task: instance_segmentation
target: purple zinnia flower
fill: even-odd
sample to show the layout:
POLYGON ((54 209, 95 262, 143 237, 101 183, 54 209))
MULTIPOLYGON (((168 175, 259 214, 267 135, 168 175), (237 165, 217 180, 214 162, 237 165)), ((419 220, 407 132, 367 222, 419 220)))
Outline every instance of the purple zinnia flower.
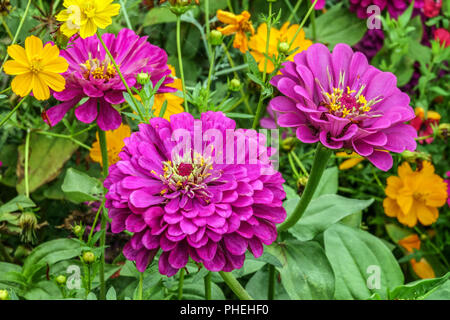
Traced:
POLYGON ((119 155, 121 160, 110 167, 110 173, 104 185, 109 190, 106 196, 106 206, 109 210, 112 232, 117 233, 126 230, 135 234, 124 248, 124 254, 127 259, 135 261, 139 271, 143 272, 158 250, 163 249, 159 261, 159 269, 162 274, 172 276, 188 262, 189 257, 212 271, 229 271, 242 268, 247 248, 258 258, 263 252, 263 244, 270 245, 277 237, 276 224, 284 221, 286 213, 282 205, 285 194, 282 185, 284 181, 280 173, 274 170, 271 164, 260 159, 273 151, 260 142, 266 138, 252 130, 235 129, 235 122, 220 112, 207 112, 202 114, 200 120, 194 120, 193 116, 187 113, 172 115, 170 121, 160 118, 152 118, 149 124, 139 124, 139 131, 125 139, 125 146, 119 155), (259 145, 258 158, 253 162, 248 160, 252 155, 250 146, 259 145), (179 149, 177 139, 184 140, 186 148, 179 149), (214 141, 208 144, 203 140, 214 141))
POLYGON ((364 53, 369 61, 379 52, 383 46, 384 42, 384 32, 380 29, 369 29, 365 34, 361 40, 355 45, 353 47, 355 50, 364 53))
MULTIPOLYGON (((326 3, 326 0, 318 0, 314 8, 316 10, 320 10, 324 8, 326 3)), ((310 0, 312 4, 315 0, 310 0)))
MULTIPOLYGON (((350 0, 350 10, 357 13, 358 18, 362 19, 366 19, 369 15, 367 12, 367 8, 372 5, 376 5, 382 10, 387 9, 391 17, 395 19, 403 13, 408 7, 412 1, 410 0, 350 0)), ((414 4, 414 8, 422 8, 424 4, 424 0, 416 0, 414 4)))
MULTIPOLYGON (((47 110, 48 124, 52 126, 58 123, 70 109, 76 106, 85 97, 89 99, 75 109, 75 115, 77 119, 85 123, 91 123, 96 120, 102 130, 115 130, 120 126, 121 120, 120 113, 111 106, 125 102, 123 95, 126 89, 117 72, 96 35, 85 39, 79 38, 70 43, 67 49, 61 51, 61 55, 69 62, 69 68, 63 75, 67 81, 65 91, 53 93, 54 97, 62 103, 47 110)), ((117 37, 113 34, 103 34, 102 38, 120 69, 129 87, 137 86, 136 75, 140 72, 149 73, 152 83, 156 84, 162 77, 170 75, 171 72, 167 65, 167 55, 164 50, 147 42, 147 37, 140 37, 131 30, 122 28, 117 37)), ((170 92, 175 90, 164 85, 171 83, 173 80, 170 76, 165 79, 158 92, 170 92)))
POLYGON ((337 44, 331 54, 324 44, 314 44, 306 50, 296 55, 293 62, 285 62, 280 75, 275 76, 270 82, 285 96, 274 97, 270 103, 273 109, 279 113, 277 119, 280 127, 294 127, 299 140, 305 143, 314 143, 319 141, 325 146, 332 149, 350 149, 365 157, 380 169, 386 171, 392 167, 392 156, 386 151, 402 152, 406 149, 415 151, 417 131, 403 122, 413 119, 415 115, 413 110, 409 105, 410 100, 407 94, 403 93, 397 88, 395 75, 389 72, 383 72, 368 64, 367 58, 360 52, 354 53, 347 44, 337 44))

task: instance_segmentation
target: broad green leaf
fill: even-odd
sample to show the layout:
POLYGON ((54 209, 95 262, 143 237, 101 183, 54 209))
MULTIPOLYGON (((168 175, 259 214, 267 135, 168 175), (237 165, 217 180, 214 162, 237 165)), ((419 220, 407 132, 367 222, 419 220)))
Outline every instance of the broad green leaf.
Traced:
MULTIPOLYGON (((39 134, 32 134, 30 139, 29 170, 29 190, 32 192, 41 186, 53 180, 59 175, 64 164, 67 162, 78 147, 76 144, 66 139, 52 137, 39 134)), ((17 184, 16 188, 19 193, 25 193, 24 168, 24 146, 22 145, 19 149, 18 169, 19 171, 17 184)))
POLYGON ((329 263, 322 247, 316 242, 312 241, 304 242, 296 240, 290 240, 285 242, 273 244, 265 248, 279 259, 283 266, 277 268, 280 273, 282 283, 286 291, 291 299, 309 300, 314 299, 332 299, 334 290, 334 278, 333 271, 329 263))
POLYGON ((81 172, 72 168, 69 168, 66 173, 62 187, 61 187, 67 198, 75 203, 79 203, 87 201, 94 201, 99 200, 103 192, 103 188, 101 182, 97 179, 90 176, 83 172, 81 172))
POLYGON ((390 251, 380 239, 367 232, 349 227, 341 224, 335 224, 325 231, 324 236, 325 251, 333 269, 336 278, 335 289, 335 299, 368 299, 372 294, 376 292, 385 300, 387 289, 403 284, 404 278, 401 270, 395 258, 390 251))
MULTIPOLYGON (((268 300, 268 288, 269 274, 268 270, 262 269, 254 274, 247 283, 245 287, 246 290, 254 300, 268 300)), ((275 300, 288 300, 289 296, 284 288, 276 278, 275 285, 275 289, 274 296, 275 300)))
MULTIPOLYGON (((205 288, 203 282, 197 283, 199 282, 195 283, 185 283, 183 287, 183 300, 204 300, 205 298, 205 288)), ((214 300, 225 300, 225 297, 222 291, 219 286, 217 286, 213 281, 211 284, 211 298, 214 300)))
POLYGON ((397 243, 402 239, 412 234, 412 232, 408 229, 400 227, 398 225, 391 223, 385 225, 385 227, 388 234, 388 235, 394 243, 397 243))
POLYGON ((313 199, 325 194, 336 194, 338 189, 338 168, 336 167, 330 167, 332 168, 327 168, 324 172, 313 196, 313 199))
POLYGON ((144 28, 146 26, 158 24, 163 23, 169 23, 176 22, 176 15, 171 12, 169 8, 170 7, 165 6, 163 7, 157 7, 150 10, 149 10, 144 19, 143 24, 144 28))
POLYGON ((324 231, 333 224, 338 222, 345 217, 362 210, 366 208, 372 204, 373 200, 360 200, 347 198, 333 194, 326 194, 312 200, 301 219, 294 226, 289 229, 290 233, 300 240, 305 241, 313 239, 318 234, 324 231))
POLYGON ((31 286, 24 294, 24 298, 28 300, 54 300, 63 298, 61 291, 56 283, 50 280, 39 281, 37 284, 31 286))
POLYGON ((19 211, 26 208, 35 207, 35 203, 24 195, 19 195, 17 196, 0 207, 0 218, 2 213, 9 213, 19 211))
POLYGON ((37 271, 35 267, 41 267, 47 265, 45 264, 51 265, 57 262, 64 260, 70 259, 81 254, 81 246, 79 242, 73 239, 56 239, 44 243, 35 248, 32 252, 27 258, 24 263, 22 271, 23 275, 28 278, 33 275, 37 271))
MULTIPOLYGON (((357 18, 355 14, 351 12, 341 4, 335 5, 324 14, 320 15, 316 20, 316 38, 317 42, 325 43, 331 50, 337 43, 345 43, 351 45, 356 44, 363 36, 366 31, 367 31, 366 20, 357 18)), ((312 35, 312 30, 310 26, 306 33, 306 38, 311 39, 312 35)))
POLYGON ((117 300, 117 295, 115 290, 114 287, 112 287, 107 291, 106 296, 106 300, 117 300))
POLYGON ((445 283, 434 290, 428 295, 426 296, 425 300, 450 300, 450 280, 447 280, 445 283))
MULTIPOLYGON (((422 299, 428 296, 427 298, 431 298, 431 291, 435 292, 438 288, 449 282, 450 277, 450 273, 447 274, 439 278, 418 280, 404 285, 399 286, 393 289, 389 294, 389 298, 393 300, 400 299, 422 299)), ((446 298, 450 300, 450 297, 446 298)))

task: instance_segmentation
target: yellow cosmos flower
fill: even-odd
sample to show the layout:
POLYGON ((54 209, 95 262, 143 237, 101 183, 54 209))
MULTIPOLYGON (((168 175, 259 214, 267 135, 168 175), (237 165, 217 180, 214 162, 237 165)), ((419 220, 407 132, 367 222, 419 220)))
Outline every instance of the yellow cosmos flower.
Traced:
POLYGON ((387 197, 384 199, 383 204, 386 215, 397 218, 399 222, 410 227, 414 227, 418 221, 424 225, 430 225, 436 221, 439 215, 438 208, 445 204, 447 197, 447 185, 441 177, 435 174, 433 165, 429 161, 424 161, 421 170, 412 171, 408 162, 404 162, 398 169, 399 176, 392 176, 387 179, 387 186, 385 190, 387 197))
MULTIPOLYGON (((298 29, 299 25, 295 24, 290 26, 288 21, 279 30, 273 27, 270 32, 268 56, 277 58, 279 53, 278 50, 278 44, 284 42, 290 44, 298 29)), ((255 35, 250 38, 249 44, 250 52, 258 64, 259 69, 262 73, 264 70, 266 46, 267 34, 267 24, 265 22, 259 26, 255 35)), ((294 56, 298 53, 305 50, 312 45, 312 41, 305 39, 305 31, 300 30, 290 48, 290 52, 296 48, 299 48, 285 59, 293 62, 294 56)), ((274 64, 269 60, 267 60, 267 72, 270 73, 274 71, 274 64)))
MULTIPOLYGON (((184 111, 183 105, 184 99, 178 96, 173 93, 160 93, 155 95, 154 101, 153 112, 154 116, 158 117, 160 113, 162 107, 165 101, 167 101, 167 107, 165 112, 163 118, 170 120, 170 115, 180 113, 184 111)), ((182 86, 181 79, 176 78, 175 67, 168 65, 171 71, 171 75, 175 78, 173 83, 167 85, 170 87, 175 88, 179 91, 182 91, 182 86)))
POLYGON ((354 167, 364 160, 365 158, 354 152, 353 151, 350 155, 345 152, 337 152, 335 157, 342 158, 348 158, 348 159, 343 161, 339 166, 340 171, 341 170, 347 170, 354 167))
POLYGON ((44 47, 41 40, 33 35, 25 39, 25 48, 15 44, 8 47, 7 51, 12 60, 8 60, 4 65, 4 70, 6 74, 17 76, 12 81, 11 86, 14 93, 22 97, 26 96, 32 91, 35 98, 39 100, 47 100, 50 96, 49 86, 54 91, 59 92, 65 89, 65 79, 59 74, 66 71, 68 67, 68 63, 64 58, 59 56, 59 50, 57 46, 47 43, 44 47))
MULTIPOLYGON (((436 278, 435 273, 433 269, 426 259, 422 257, 418 262, 414 258, 410 261, 413 269, 417 276, 423 279, 427 279, 436 278)), ((412 234, 398 241, 398 244, 406 250, 408 254, 414 253, 414 250, 420 250, 421 242, 419 238, 416 234, 412 234)))
POLYGON ((79 32, 81 38, 86 38, 92 36, 97 32, 97 28, 103 29, 112 23, 111 17, 119 14, 120 8, 120 4, 112 4, 113 0, 65 0, 63 4, 66 9, 61 11, 56 17, 57 20, 65 23, 61 27, 62 33, 68 37, 70 37, 79 32))
MULTIPOLYGON (((129 126, 122 123, 119 128, 115 130, 110 131, 106 131, 106 138, 108 158, 108 166, 118 162, 120 160, 119 156, 118 156, 125 144, 123 140, 131 135, 131 130, 129 126)), ((103 165, 102 160, 101 148, 100 147, 98 133, 97 134, 97 140, 94 142, 90 151, 90 156, 92 160, 103 165)))
POLYGON ((218 20, 226 24, 226 27, 219 27, 217 30, 221 32, 224 36, 228 35, 235 34, 234 42, 233 43, 233 47, 239 49, 244 55, 247 50, 248 52, 248 41, 246 33, 249 32, 254 36, 255 31, 252 24, 250 20, 251 15, 248 11, 244 11, 238 15, 233 14, 233 13, 221 10, 218 10, 216 15, 217 15, 218 20))

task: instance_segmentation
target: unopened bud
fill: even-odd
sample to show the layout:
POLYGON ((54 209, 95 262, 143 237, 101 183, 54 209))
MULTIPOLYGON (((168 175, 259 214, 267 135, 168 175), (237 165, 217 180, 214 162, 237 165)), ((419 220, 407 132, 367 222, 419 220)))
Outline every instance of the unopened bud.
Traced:
POLYGON ((137 82, 142 85, 144 85, 149 82, 150 78, 148 74, 143 72, 140 72, 136 77, 137 82))
POLYGON ((287 137, 289 138, 284 139, 281 144, 282 149, 289 152, 290 151, 294 148, 296 141, 297 140, 292 137, 287 137))
POLYGON ((9 294, 7 290, 0 290, 0 300, 9 300, 9 294))
POLYGON ((37 228, 37 218, 36 216, 33 212, 29 211, 21 214, 18 224, 21 229, 21 241, 29 243, 33 243, 35 239, 35 231, 37 228))
POLYGON ((216 46, 222 44, 223 36, 221 32, 217 30, 212 30, 209 35, 209 37, 208 39, 211 44, 212 45, 216 46))
POLYGON ((82 256, 83 261, 87 264, 91 264, 92 263, 95 261, 95 256, 93 252, 89 251, 85 252, 84 252, 82 256))
POLYGON ((234 78, 228 83, 228 87, 230 91, 239 91, 241 87, 241 83, 239 79, 235 78, 234 78))
POLYGON ((441 123, 438 127, 438 136, 443 139, 447 139, 450 135, 450 124, 448 123, 441 123))
POLYGON ((60 275, 55 278, 57 279, 55 279, 58 284, 63 285, 66 283, 67 278, 63 275, 60 275))
POLYGON ((280 42, 278 45, 278 52, 282 53, 283 54, 287 54, 289 51, 290 47, 289 43, 285 42, 280 42))
POLYGON ((73 227, 73 231, 76 236, 79 236, 83 230, 83 227, 80 225, 76 225, 73 227))
POLYGON ((423 152, 419 152, 417 151, 413 152, 408 150, 405 150, 405 151, 401 153, 402 158, 408 162, 413 163, 419 160, 422 161, 426 160, 427 161, 431 161, 431 155, 427 153, 423 152))
POLYGON ((297 180, 297 184, 298 194, 301 195, 302 195, 308 181, 308 177, 306 176, 302 176, 297 180))

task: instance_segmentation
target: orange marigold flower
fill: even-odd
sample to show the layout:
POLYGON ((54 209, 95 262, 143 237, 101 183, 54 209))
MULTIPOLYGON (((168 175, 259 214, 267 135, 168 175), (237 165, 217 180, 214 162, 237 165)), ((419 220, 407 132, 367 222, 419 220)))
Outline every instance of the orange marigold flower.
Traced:
POLYGON ((224 27, 219 27, 217 30, 221 32, 224 36, 228 35, 235 34, 234 42, 233 43, 233 47, 239 49, 243 54, 248 50, 248 41, 246 33, 249 32, 254 36, 255 31, 252 24, 250 20, 251 15, 248 11, 244 11, 238 15, 233 14, 233 13, 221 10, 217 10, 217 18, 228 26, 224 27))
MULTIPOLYGON (((115 130, 110 131, 106 131, 106 137, 108 157, 108 166, 118 162, 120 159, 119 154, 124 145, 124 139, 131 135, 131 130, 129 126, 122 123, 119 128, 115 130)), ((94 142, 90 151, 90 156, 92 160, 103 165, 102 160, 101 148, 100 147, 98 133, 97 134, 97 140, 94 142)))
MULTIPOLYGON (((418 261, 414 258, 410 261, 413 269, 417 276, 423 279, 435 278, 435 273, 433 269, 426 259, 422 258, 418 261)), ((398 241, 398 244, 406 250, 408 254, 414 253, 414 250, 420 250, 421 242, 417 234, 412 234, 398 241)))
POLYGON ((45 100, 50 98, 50 92, 49 87, 54 91, 59 92, 65 89, 65 79, 60 75, 68 69, 68 63, 63 57, 59 56, 60 51, 57 46, 47 43, 44 47, 41 39, 34 36, 26 37, 25 44, 25 48, 15 44, 8 47, 8 55, 13 59, 7 61, 4 65, 4 70, 6 74, 17 76, 12 81, 11 86, 14 93, 22 97, 26 96, 32 91, 35 98, 39 100, 45 100))
MULTIPOLYGON (((279 43, 285 43, 290 44, 298 30, 299 26, 298 24, 290 25, 287 21, 279 30, 273 27, 270 30, 269 47, 268 56, 277 58, 279 53, 279 49, 278 47, 279 43)), ((259 69, 262 73, 264 70, 267 35, 267 24, 264 23, 259 26, 255 35, 251 37, 248 45, 250 49, 250 52, 258 64, 259 69)), ((311 40, 305 39, 305 33, 302 28, 298 33, 289 49, 291 51, 297 48, 299 48, 285 59, 289 61, 293 61, 294 56, 300 52, 305 50, 313 44, 311 40)), ((266 72, 271 73, 274 69, 273 62, 267 59, 267 67, 266 72)))
POLYGON ((445 204, 447 197, 447 185, 441 177, 435 174, 433 165, 429 161, 424 161, 421 169, 413 171, 408 162, 404 162, 398 169, 398 176, 390 176, 387 180, 387 185, 385 192, 387 196, 383 202, 384 209, 387 216, 397 218, 399 222, 410 227, 414 227, 418 221, 422 224, 428 226, 435 222, 439 215, 438 208, 445 204))

